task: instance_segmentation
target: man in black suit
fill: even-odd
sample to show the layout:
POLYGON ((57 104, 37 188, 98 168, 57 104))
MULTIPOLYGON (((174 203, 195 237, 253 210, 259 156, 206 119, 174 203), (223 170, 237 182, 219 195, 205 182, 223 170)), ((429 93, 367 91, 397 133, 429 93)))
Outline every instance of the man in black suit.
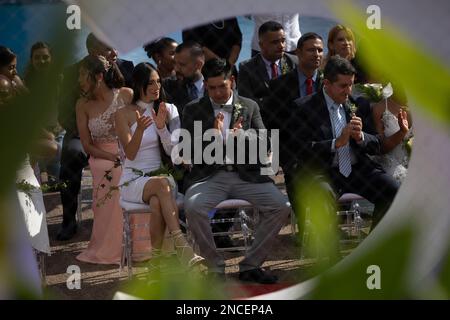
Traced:
POLYGON ((189 158, 184 152, 185 162, 193 164, 191 170, 185 177, 185 201, 184 206, 191 230, 200 249, 200 254, 207 259, 211 272, 223 274, 225 266, 224 259, 217 251, 211 231, 209 213, 221 201, 231 198, 247 200, 260 210, 260 222, 256 230, 255 239, 244 260, 240 262, 240 271, 239 278, 243 281, 251 281, 263 283, 275 283, 277 278, 263 270, 261 266, 268 254, 274 239, 278 234, 290 211, 286 198, 276 187, 267 175, 263 175, 264 171, 261 162, 254 164, 248 161, 251 144, 256 143, 263 138, 256 132, 248 129, 265 129, 257 103, 252 100, 239 96, 232 90, 234 79, 231 73, 231 66, 221 59, 212 59, 205 63, 202 71, 209 96, 204 97, 185 106, 182 127, 188 132, 192 142, 189 146, 191 153, 189 158), (221 156, 219 150, 223 148, 223 144, 218 147, 212 159, 206 159, 209 143, 204 141, 204 134, 212 134, 215 141, 225 141, 225 146, 232 146, 231 139, 239 140, 246 133, 244 140, 246 155, 244 163, 239 163, 239 151, 228 161, 224 161, 225 151, 221 156), (199 160, 195 153, 194 144, 199 144, 197 152, 201 151, 199 160))
POLYGON ((90 55, 103 55, 108 61, 112 63, 116 63, 123 76, 125 80, 125 86, 132 88, 132 76, 134 69, 134 65, 132 61, 130 61, 118 58, 118 51, 114 48, 103 42, 99 39, 92 33, 90 33, 87 39, 87 43, 88 51, 90 55))
POLYGON ((372 228, 376 226, 391 204, 395 196, 399 186, 397 182, 368 157, 368 155, 379 154, 381 149, 380 138, 363 131, 363 122, 361 118, 354 115, 354 111, 348 100, 354 80, 355 70, 348 60, 335 56, 330 59, 324 70, 324 88, 315 94, 296 101, 295 112, 292 116, 292 121, 296 123, 299 129, 296 136, 297 143, 293 146, 293 150, 298 150, 296 158, 302 167, 302 172, 315 173, 320 178, 322 187, 330 191, 329 195, 336 199, 344 193, 354 193, 359 194, 375 204, 372 228))
POLYGON ((284 52, 286 45, 286 37, 282 25, 274 21, 268 21, 261 25, 258 31, 259 43, 261 51, 252 58, 241 63, 239 67, 238 82, 238 89, 239 95, 255 100, 261 106, 263 106, 263 99, 269 95, 269 81, 287 73, 295 69, 298 61, 296 56, 284 52))
POLYGON ((196 99, 203 97, 204 93, 204 88, 203 77, 201 70, 204 64, 205 60, 204 54, 202 48, 198 43, 192 41, 188 41, 182 43, 175 48, 175 67, 177 78, 176 80, 168 79, 163 82, 163 86, 169 101, 177 106, 179 114, 182 115, 184 106, 188 103, 196 99))
POLYGON ((291 111, 292 101, 300 97, 303 97, 316 92, 321 88, 323 75, 319 70, 323 57, 323 43, 322 38, 318 34, 310 32, 302 35, 297 44, 296 54, 298 59, 298 67, 295 69, 269 82, 270 95, 263 107, 263 118, 269 129, 279 129, 290 116, 291 111))
POLYGON ((266 100, 262 112, 264 122, 269 129, 280 129, 280 142, 279 156, 280 164, 283 170, 288 195, 292 205, 295 208, 294 177, 298 164, 293 154, 294 150, 292 146, 295 142, 297 127, 291 128, 287 126, 293 114, 293 101, 298 98, 306 96, 319 91, 322 85, 322 74, 319 70, 323 56, 323 43, 322 38, 317 34, 312 32, 303 34, 297 43, 297 48, 296 53, 298 60, 298 67, 295 69, 269 82, 270 95, 266 100))

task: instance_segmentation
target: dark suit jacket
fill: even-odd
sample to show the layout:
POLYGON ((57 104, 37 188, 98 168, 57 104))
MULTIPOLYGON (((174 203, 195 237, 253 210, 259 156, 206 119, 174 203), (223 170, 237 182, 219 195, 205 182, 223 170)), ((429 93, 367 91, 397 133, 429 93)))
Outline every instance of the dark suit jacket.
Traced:
POLYGON ((60 88, 60 95, 58 99, 58 120, 61 126, 66 130, 66 134, 67 138, 72 137, 78 137, 78 131, 76 121, 76 103, 80 95, 80 90, 78 80, 79 73, 79 69, 81 65, 81 61, 76 63, 65 68, 63 72, 61 85, 60 88))
POLYGON ((184 81, 177 80, 171 79, 165 79, 162 84, 167 97, 167 102, 174 104, 177 108, 180 115, 184 114, 183 113, 184 106, 191 101, 187 87, 184 81))
MULTIPOLYGON (((297 128, 295 125, 292 132, 290 127, 288 130, 287 123, 292 122, 293 108, 293 101, 301 97, 299 86, 298 73, 296 68, 286 74, 279 77, 269 82, 270 95, 266 100, 262 112, 264 122, 269 129, 280 129, 280 164, 286 172, 288 166, 295 162, 291 156, 292 148, 289 141, 295 136, 297 128)), ((316 92, 320 91, 322 87, 322 73, 319 71, 315 87, 316 92)))
POLYGON ((133 83, 132 77, 134 69, 134 65, 132 61, 117 59, 116 62, 125 80, 125 86, 131 88, 133 83))
MULTIPOLYGON (((293 147, 296 152, 296 160, 303 166, 324 172, 330 171, 335 153, 331 151, 331 147, 333 138, 333 132, 328 110, 322 90, 317 93, 295 101, 296 109, 291 120, 296 123, 298 127, 296 138, 293 147)), ((364 137, 364 141, 358 145, 352 138, 350 141, 350 146, 356 157, 358 165, 365 170, 369 171, 380 167, 370 159, 368 155, 380 154, 381 144, 379 137, 370 134, 365 132, 363 127, 364 137)), ((346 113, 347 124, 350 120, 350 106, 347 102, 344 106, 346 113)), ((289 127, 293 127, 292 123, 289 127)))
MULTIPOLYGON (((270 95, 269 84, 270 79, 268 75, 264 61, 260 53, 249 59, 239 64, 238 85, 238 89, 239 95, 255 100, 261 106, 263 106, 263 99, 270 95)), ((281 57, 281 68, 283 74, 294 69, 298 63, 297 56, 286 53, 281 57)))
MULTIPOLYGON (((201 139, 203 138, 194 136, 194 121, 202 121, 202 137, 206 130, 214 128, 214 110, 208 96, 204 96, 203 98, 193 101, 185 106, 183 116, 182 128, 188 130, 191 135, 192 146, 191 151, 191 160, 194 156, 193 144, 195 139, 201 139)), ((265 129, 257 103, 252 100, 239 96, 234 92, 234 98, 233 105, 239 104, 243 107, 239 116, 243 116, 243 130, 254 129, 265 129)), ((192 169, 189 173, 185 175, 184 188, 186 190, 193 184, 197 182, 206 180, 212 175, 219 170, 220 164, 194 164, 192 160, 193 165, 192 169)), ((257 183, 268 182, 273 181, 267 176, 261 176, 260 171, 262 164, 242 164, 234 165, 239 175, 242 180, 257 183)), ((238 116, 233 110, 233 116, 230 122, 230 130, 236 121, 238 116)), ((211 142, 202 142, 202 153, 205 148, 211 142)), ((246 155, 248 155, 248 146, 246 143, 246 155)))
MULTIPOLYGON (((263 116, 267 116, 267 126, 271 129, 280 127, 290 116, 290 108, 294 100, 301 97, 299 86, 298 74, 297 69, 295 69, 275 79, 274 79, 269 82, 270 95, 265 104, 263 110, 263 116)), ((315 84, 315 89, 317 93, 322 87, 322 74, 319 70, 318 79, 315 84)))

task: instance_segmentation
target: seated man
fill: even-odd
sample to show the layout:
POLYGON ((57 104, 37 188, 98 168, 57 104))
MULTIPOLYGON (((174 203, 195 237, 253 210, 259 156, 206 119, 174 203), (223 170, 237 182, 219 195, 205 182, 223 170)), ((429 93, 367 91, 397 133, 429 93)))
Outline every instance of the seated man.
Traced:
POLYGON ((90 55, 102 55, 111 63, 116 63, 125 80, 125 86, 132 88, 133 84, 132 73, 133 75, 134 65, 132 61, 121 59, 118 56, 118 51, 114 48, 102 41, 98 38, 92 33, 90 33, 87 38, 86 43, 87 48, 90 55))
POLYGON ((269 81, 289 72, 296 68, 298 61, 296 56, 284 52, 286 47, 286 40, 285 33, 281 24, 274 21, 267 21, 261 25, 258 32, 259 36, 259 43, 262 51, 252 58, 241 63, 239 67, 238 84, 238 89, 239 95, 249 98, 258 102, 259 105, 263 106, 264 100, 270 94, 269 87, 269 81))
MULTIPOLYGON (((257 103, 249 99, 238 96, 232 89, 234 81, 230 67, 223 59, 213 59, 205 63, 202 70, 208 95, 185 106, 182 123, 182 128, 188 131, 192 142, 186 149, 191 149, 190 157, 183 148, 183 160, 192 165, 191 171, 185 176, 185 210, 194 239, 198 243, 201 255, 207 259, 211 272, 224 274, 225 265, 223 256, 217 252, 212 233, 208 213, 223 200, 234 198, 247 200, 260 210, 260 222, 256 230, 254 242, 240 263, 239 279, 243 281, 252 281, 262 283, 273 283, 277 281, 276 277, 265 272, 261 267, 269 252, 274 240, 288 216, 290 211, 287 198, 280 192, 269 177, 261 174, 261 164, 250 164, 246 160, 244 164, 238 164, 233 158, 230 164, 224 164, 223 155, 219 160, 207 158, 210 145, 204 142, 204 134, 213 133, 216 141, 226 140, 227 146, 235 136, 247 129, 265 129, 262 121, 257 103)), ((259 137, 254 138, 246 137, 246 152, 249 144, 256 143, 259 137)), ((219 153, 224 146, 219 144, 215 151, 219 153)))
POLYGON ((374 206, 372 229, 377 225, 393 201, 399 186, 397 182, 368 157, 368 155, 380 154, 380 138, 363 131, 363 122, 360 117, 356 117, 348 100, 354 80, 355 70, 348 60, 335 56, 330 59, 324 70, 324 88, 315 94, 296 100, 297 107, 292 116, 293 123, 289 127, 297 125, 299 129, 297 137, 298 144, 293 146, 293 150, 298 150, 296 157, 301 164, 304 172, 320 174, 324 181, 321 186, 331 191, 331 196, 337 198, 344 193, 357 193, 376 205, 374 206))
POLYGON ((188 103, 196 99, 201 98, 204 94, 204 85, 201 70, 204 64, 205 58, 201 47, 198 43, 191 41, 184 42, 177 46, 175 50, 175 68, 177 79, 166 79, 162 84, 170 102, 176 105, 179 114, 182 114, 184 106, 188 103))

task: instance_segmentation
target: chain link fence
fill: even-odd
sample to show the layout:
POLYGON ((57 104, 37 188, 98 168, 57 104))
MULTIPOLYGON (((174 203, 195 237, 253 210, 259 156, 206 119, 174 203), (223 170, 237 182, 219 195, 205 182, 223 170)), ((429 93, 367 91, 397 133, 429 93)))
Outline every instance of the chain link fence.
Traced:
MULTIPOLYGON (((327 125, 323 118, 329 116, 326 112, 310 118, 306 112, 298 112, 295 108, 304 108, 304 88, 298 79, 302 79, 297 70, 298 59, 307 59, 306 53, 291 52, 292 63, 287 63, 284 55, 275 75, 269 72, 259 54, 252 58, 251 40, 255 22, 245 15, 227 20, 215 21, 194 30, 180 30, 165 35, 179 44, 186 41, 195 41, 212 53, 205 52, 206 58, 216 55, 224 59, 230 60, 233 45, 239 47, 237 55, 232 58, 235 67, 236 93, 257 101, 265 127, 280 130, 280 152, 281 170, 272 177, 280 188, 287 193, 298 216, 299 227, 302 232, 306 217, 300 213, 307 212, 312 205, 305 199, 296 199, 300 189, 307 191, 312 185, 303 185, 309 178, 320 173, 328 181, 339 181, 331 185, 337 197, 345 193, 364 193, 363 207, 368 208, 366 218, 370 219, 373 209, 366 199, 379 201, 383 205, 389 205, 394 196, 390 195, 384 200, 380 200, 386 187, 383 183, 388 180, 373 179, 376 158, 359 157, 360 144, 354 144, 352 183, 348 182, 339 175, 338 157, 329 140, 326 146, 329 150, 314 148, 323 141, 338 137, 333 134, 334 124, 327 125), (222 31, 230 26, 231 38, 222 31), (329 165, 332 170, 322 170, 329 165), (312 168, 321 170, 311 172, 312 168)), ((49 83, 56 84, 47 92, 51 97, 52 110, 45 126, 57 136, 60 150, 59 156, 52 161, 56 168, 51 169, 45 164, 40 165, 42 171, 50 171, 55 180, 67 183, 61 194, 64 210, 64 221, 68 224, 77 210, 82 171, 87 165, 87 157, 82 150, 76 125, 75 105, 80 93, 78 86, 78 63, 87 53, 85 42, 90 30, 84 23, 81 30, 71 31, 72 49, 62 60, 49 83)), ((50 41, 55 30, 54 17, 63 22, 68 16, 66 12, 67 4, 60 1, 0 1, 0 45, 10 48, 17 56, 17 67, 19 76, 25 78, 27 66, 30 62, 30 48, 36 41, 50 41)), ((300 15, 299 22, 301 33, 316 32, 323 40, 323 58, 327 55, 327 42, 328 32, 337 22, 327 19, 300 15)), ((372 118, 374 103, 360 96, 350 101, 358 106, 356 115, 362 118, 363 128, 374 137, 378 135, 372 118)), ((135 66, 145 60, 157 65, 161 62, 147 56, 144 46, 155 39, 139 39, 143 45, 127 53, 119 52, 118 58, 131 61, 135 66)), ((177 105, 178 90, 185 90, 186 83, 174 78, 163 85, 168 94, 169 100, 179 107, 179 114, 183 114, 181 106, 177 105), (172 86, 165 84, 171 81, 179 84, 172 86)), ((320 72, 315 80, 314 91, 321 94, 324 82, 320 72)), ((62 45, 50 43, 51 53, 61 58, 55 51, 62 45)), ((349 209, 350 205, 342 204, 341 210, 349 209)), ((379 207, 380 215, 388 209, 379 207)), ((190 101, 184 101, 179 104, 185 104, 190 101)), ((373 138, 366 136, 366 141, 373 138)), ((142 24, 146 21, 135 21, 142 24)))

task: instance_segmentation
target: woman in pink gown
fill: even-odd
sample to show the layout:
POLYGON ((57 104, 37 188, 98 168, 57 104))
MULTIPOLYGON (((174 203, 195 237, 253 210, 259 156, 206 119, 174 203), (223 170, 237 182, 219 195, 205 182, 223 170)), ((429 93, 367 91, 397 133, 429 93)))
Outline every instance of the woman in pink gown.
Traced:
POLYGON ((119 264, 122 252, 122 210, 119 203, 119 192, 112 192, 110 197, 106 196, 111 186, 118 186, 122 170, 119 164, 119 152, 117 136, 115 132, 114 115, 118 109, 130 103, 133 93, 131 89, 122 87, 124 82, 123 77, 115 63, 110 63, 102 56, 95 57, 89 56, 82 61, 79 77, 79 81, 84 97, 79 99, 76 107, 77 123, 81 141, 85 152, 90 155, 89 164, 93 179, 93 202, 94 222, 90 241, 87 249, 77 256, 77 259, 86 262, 102 264, 119 264), (104 174, 110 170, 107 178, 104 174))

